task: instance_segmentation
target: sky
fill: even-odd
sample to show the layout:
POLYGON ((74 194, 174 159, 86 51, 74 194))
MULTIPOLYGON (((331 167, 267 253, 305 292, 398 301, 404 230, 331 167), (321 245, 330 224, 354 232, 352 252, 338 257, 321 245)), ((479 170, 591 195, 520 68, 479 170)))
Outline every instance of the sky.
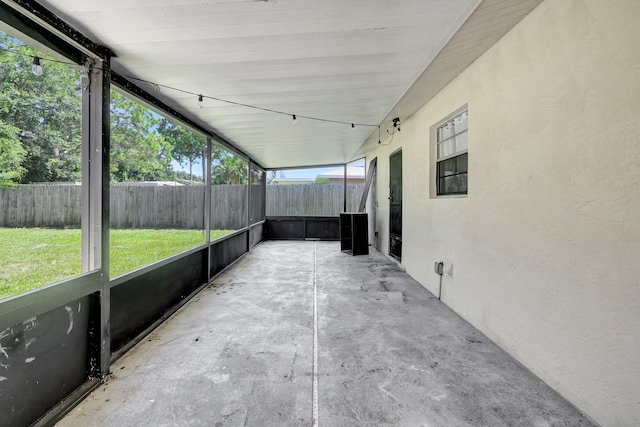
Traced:
MULTIPOLYGON (((305 178, 314 179, 318 174, 337 169, 341 167, 339 164, 335 166, 320 168, 291 169, 283 170, 284 176, 286 178, 305 178)), ((364 166, 364 159, 362 159, 349 164, 351 166, 364 166)), ((277 177, 280 177, 280 171, 277 171, 277 177)))
MULTIPOLYGON (((281 177, 280 172, 283 172, 285 178, 305 178, 314 179, 319 174, 340 168, 340 164, 335 166, 319 168, 289 169, 281 171, 276 171, 277 177, 281 177)), ((172 163, 173 170, 182 170, 189 173, 189 165, 187 164, 181 166, 175 159, 172 163)), ((202 168, 200 162, 193 164, 193 174, 200 176, 202 168)), ((362 159, 349 164, 351 166, 364 166, 364 159, 362 159)))

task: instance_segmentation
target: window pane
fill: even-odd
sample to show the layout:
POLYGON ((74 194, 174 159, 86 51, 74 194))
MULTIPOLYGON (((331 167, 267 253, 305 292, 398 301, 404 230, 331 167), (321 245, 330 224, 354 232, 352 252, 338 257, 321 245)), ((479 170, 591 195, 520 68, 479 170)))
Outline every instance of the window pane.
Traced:
MULTIPOLYGON (((332 167, 295 169, 270 171, 267 180, 267 216, 338 216, 340 212, 344 211, 344 178, 345 170, 344 165, 337 165, 332 167)), ((365 176, 364 158, 347 164, 347 211, 357 211, 364 186, 365 176)))
POLYGON ((455 132, 458 133, 462 132, 468 129, 468 112, 464 112, 458 116, 454 119, 455 132))
POLYGON ((81 75, 79 71, 56 61, 19 40, 0 32, 0 113, 0 300, 5 298, 77 275, 82 273, 81 246, 81 228, 82 102, 81 75), (36 75, 32 70, 33 56, 39 56, 41 68, 36 75))
POLYGON ((365 163, 365 159, 361 159, 350 163, 347 166, 347 203, 346 212, 357 212, 358 210, 366 178, 365 163))
POLYGON ((468 132, 466 131, 455 137, 456 143, 456 152, 462 151, 468 149, 468 132))
POLYGON ((462 156, 451 158, 440 162, 440 176, 444 176, 451 175, 458 173, 458 158, 462 156))
POLYGON ((111 191, 110 276, 116 277, 205 243, 204 222, 204 208, 205 196, 203 152, 205 148, 205 140, 160 116, 133 100, 119 93, 111 91, 111 191))
POLYGON ((446 123, 441 127, 442 131, 441 136, 442 136, 441 140, 443 140, 452 136, 453 134, 453 126, 451 122, 452 121, 450 121, 446 123))
POLYGON ((439 151, 438 156, 440 158, 448 156, 453 154, 457 151, 456 148, 456 143, 455 138, 451 138, 439 144, 438 149, 439 147, 439 151))
POLYGON ((248 217, 247 210, 248 172, 248 163, 241 158, 218 146, 212 146, 212 153, 211 209, 211 240, 215 239, 247 226, 248 217))
POLYGON ((467 173, 450 176, 445 177, 440 180, 440 194, 467 194, 467 173))
POLYGON ((439 195, 448 194, 467 194, 467 178, 468 154, 466 153, 443 161, 438 162, 437 169, 437 187, 439 195))
POLYGON ((467 172, 468 168, 468 154, 466 153, 464 154, 456 157, 455 159, 457 162, 457 172, 461 173, 462 172, 467 172))
POLYGON ((437 130, 437 157, 438 159, 449 156, 468 149, 468 112, 465 111, 452 119, 449 120, 442 125, 437 130))
POLYGON ((264 186, 265 182, 265 171, 258 169, 253 169, 252 165, 251 178, 251 196, 250 200, 251 206, 251 214, 250 223, 253 224, 264 220, 264 208, 265 190, 264 186))
POLYGON ((338 165, 331 167, 295 169, 270 171, 268 179, 267 192, 267 216, 338 216, 343 209, 344 191, 344 165, 338 165))

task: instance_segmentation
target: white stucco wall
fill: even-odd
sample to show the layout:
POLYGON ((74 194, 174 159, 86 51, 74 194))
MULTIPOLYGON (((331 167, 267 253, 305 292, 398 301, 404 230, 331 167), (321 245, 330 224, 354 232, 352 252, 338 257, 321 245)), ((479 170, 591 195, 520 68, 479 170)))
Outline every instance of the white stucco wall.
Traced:
POLYGON ((367 158, 378 157, 378 225, 382 253, 388 253, 388 154, 403 148, 403 263, 408 273, 437 295, 439 277, 433 273, 433 262, 445 260, 442 300, 596 421, 605 426, 640 426, 640 1, 546 0, 515 28, 402 125, 402 130, 389 146, 376 149, 367 158), (433 169, 431 127, 467 103, 469 112, 469 193, 467 198, 430 198, 433 169))

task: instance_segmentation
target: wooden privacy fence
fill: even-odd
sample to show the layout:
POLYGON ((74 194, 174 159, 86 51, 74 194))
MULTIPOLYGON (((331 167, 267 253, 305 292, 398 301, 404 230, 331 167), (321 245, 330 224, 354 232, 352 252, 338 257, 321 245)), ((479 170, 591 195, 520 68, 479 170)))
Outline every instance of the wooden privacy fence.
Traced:
MULTIPOLYGON (((168 186, 160 187, 138 186, 113 186, 110 191, 110 222, 112 228, 162 228, 185 229, 204 229, 205 186, 198 186, 168 186)), ((230 185, 212 186, 212 209, 211 228, 216 229, 234 230, 246 226, 246 186, 230 185)))
MULTIPOLYGON (((115 185, 110 188, 110 222, 112 228, 157 228, 204 229, 205 186, 161 186, 115 185)), ((72 185, 51 184, 47 185, 20 185, 16 187, 0 188, 0 227, 79 227, 82 207, 81 200, 81 185, 72 185)), ((266 214, 272 216, 337 216, 343 209, 343 185, 315 185, 267 186, 266 205, 266 214)), ((247 185, 216 185, 212 186, 211 203, 212 216, 211 225, 212 229, 238 229, 246 226, 247 210, 247 185)), ((356 210, 362 193, 363 185, 347 185, 347 211, 356 210)), ((262 200, 255 188, 252 195, 252 221, 259 220, 262 200)))
MULTIPOLYGON (((302 184, 298 185, 267 185, 267 195, 266 216, 337 216, 343 211, 344 189, 343 184, 333 184, 319 185, 302 184)), ((363 184, 347 184, 347 211, 357 211, 364 186, 363 184)))
POLYGON ((0 226, 5 227, 79 227, 82 207, 81 200, 81 187, 72 185, 21 185, 16 187, 0 188, 0 226))

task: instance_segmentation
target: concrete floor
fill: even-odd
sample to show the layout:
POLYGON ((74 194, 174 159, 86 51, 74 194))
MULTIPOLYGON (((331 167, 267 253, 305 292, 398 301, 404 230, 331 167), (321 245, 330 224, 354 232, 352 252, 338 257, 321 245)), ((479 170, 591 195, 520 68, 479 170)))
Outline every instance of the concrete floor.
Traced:
POLYGON ((318 426, 588 426, 592 424, 553 391, 379 253, 354 257, 341 253, 337 242, 264 242, 112 366, 112 377, 62 420, 57 426, 311 426, 316 413, 318 426), (314 370, 314 292, 317 306, 317 361, 314 370), (318 392, 313 394, 315 378, 318 392))

